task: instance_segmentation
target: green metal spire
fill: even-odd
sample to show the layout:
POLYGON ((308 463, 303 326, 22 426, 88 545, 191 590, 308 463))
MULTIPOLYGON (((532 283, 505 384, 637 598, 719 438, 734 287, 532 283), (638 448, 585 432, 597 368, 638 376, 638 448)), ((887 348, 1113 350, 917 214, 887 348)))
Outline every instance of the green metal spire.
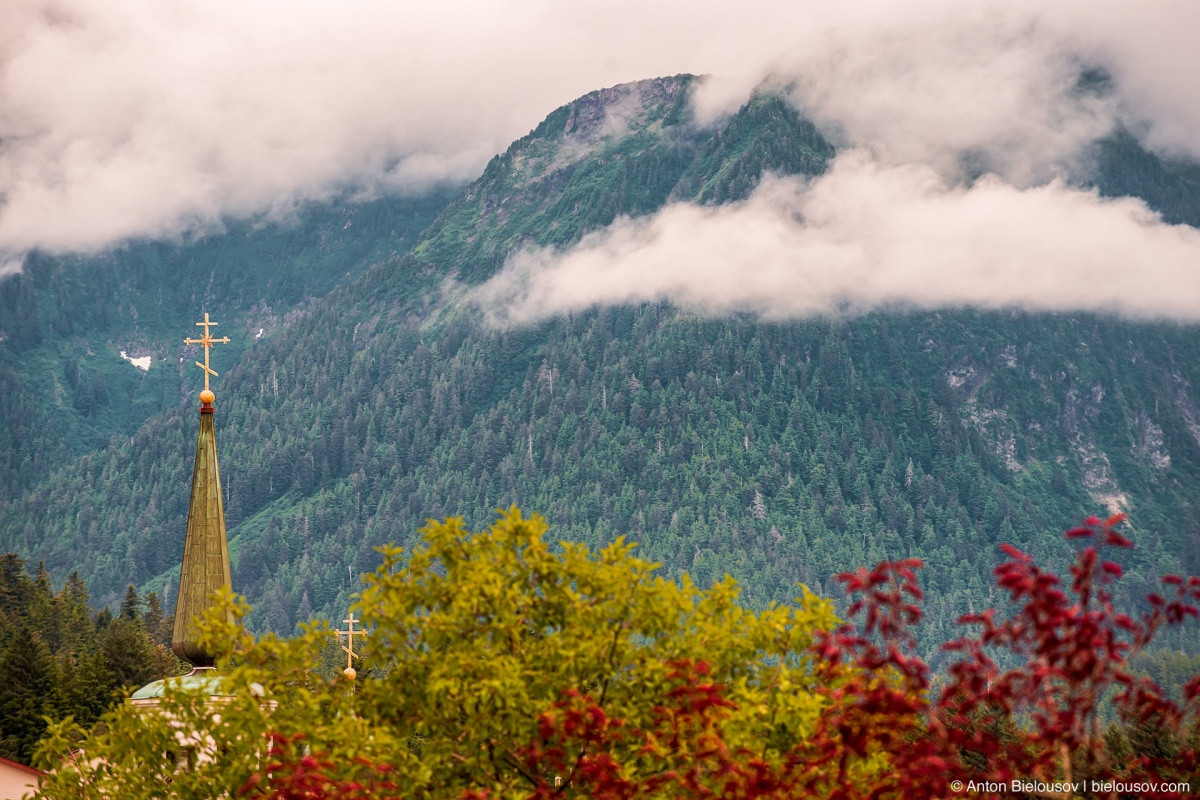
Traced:
POLYGON ((213 343, 229 341, 213 339, 209 333, 210 322, 206 313, 205 322, 196 324, 204 327, 204 337, 199 340, 184 340, 189 344, 201 344, 205 349, 205 363, 196 363, 205 371, 205 388, 200 394, 200 422, 193 473, 189 511, 172 640, 172 651, 197 667, 211 667, 216 657, 199 644, 195 620, 207 607, 213 593, 223 587, 231 587, 231 574, 221 491, 214 426, 214 395, 208 385, 208 376, 217 374, 209 367, 208 352, 213 343))
POLYGON ((195 617, 205 610, 213 592, 222 587, 231 587, 231 576, 217 456, 212 405, 204 402, 201 409, 186 536, 175 615, 172 646, 175 653, 198 667, 213 666, 214 656, 198 644, 195 617))

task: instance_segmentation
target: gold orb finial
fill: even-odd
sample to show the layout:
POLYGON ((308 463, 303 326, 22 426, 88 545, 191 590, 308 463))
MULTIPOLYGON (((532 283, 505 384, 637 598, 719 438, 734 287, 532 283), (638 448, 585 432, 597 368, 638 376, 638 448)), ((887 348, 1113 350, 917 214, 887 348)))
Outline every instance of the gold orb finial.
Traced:
POLYGON ((356 677, 356 670, 352 667, 348 667, 342 671, 344 675, 349 681, 354 681, 356 677))
POLYGON ((199 395, 199 399, 202 404, 209 405, 213 403, 215 399, 215 395, 210 389, 203 389, 199 395))

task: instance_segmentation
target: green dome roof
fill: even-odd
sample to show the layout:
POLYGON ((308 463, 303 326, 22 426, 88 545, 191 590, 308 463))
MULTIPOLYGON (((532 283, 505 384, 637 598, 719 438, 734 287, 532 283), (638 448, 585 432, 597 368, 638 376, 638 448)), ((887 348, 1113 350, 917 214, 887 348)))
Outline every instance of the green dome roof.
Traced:
POLYGON ((157 680, 146 685, 132 694, 130 700, 143 700, 162 697, 168 685, 174 689, 211 695, 220 695, 223 677, 216 674, 215 670, 208 668, 200 668, 186 675, 157 680))

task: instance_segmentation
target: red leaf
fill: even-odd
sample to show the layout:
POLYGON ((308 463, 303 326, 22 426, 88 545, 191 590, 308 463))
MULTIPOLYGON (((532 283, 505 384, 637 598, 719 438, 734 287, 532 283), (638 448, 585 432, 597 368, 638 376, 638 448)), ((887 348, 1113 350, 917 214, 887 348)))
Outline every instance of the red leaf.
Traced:
POLYGON ((1013 558, 1022 561, 1027 561, 1031 558, 1026 554, 1010 544, 1000 544, 999 548, 1001 551, 1013 558))
POLYGON ((1108 545, 1126 548, 1131 548, 1133 545, 1129 539, 1113 530, 1105 530, 1106 542, 1108 545))

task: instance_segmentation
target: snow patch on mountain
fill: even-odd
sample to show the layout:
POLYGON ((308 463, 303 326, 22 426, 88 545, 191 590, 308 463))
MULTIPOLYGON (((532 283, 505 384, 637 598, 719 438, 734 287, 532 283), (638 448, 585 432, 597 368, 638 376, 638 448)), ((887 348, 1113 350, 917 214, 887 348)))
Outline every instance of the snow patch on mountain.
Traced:
POLYGON ((129 356, 125 350, 120 350, 119 354, 121 358, 127 361, 142 371, 148 371, 152 362, 152 356, 133 357, 129 356))

